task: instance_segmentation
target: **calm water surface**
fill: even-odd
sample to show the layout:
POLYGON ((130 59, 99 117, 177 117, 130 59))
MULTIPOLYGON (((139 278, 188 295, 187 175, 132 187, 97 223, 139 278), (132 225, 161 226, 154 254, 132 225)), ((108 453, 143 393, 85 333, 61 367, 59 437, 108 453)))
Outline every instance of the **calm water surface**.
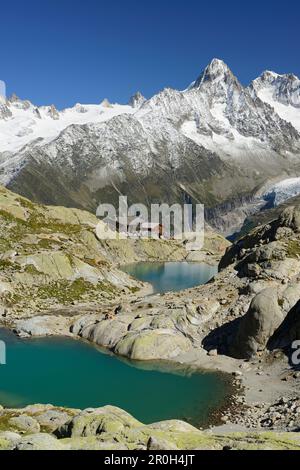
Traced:
POLYGON ((125 266, 122 269, 136 279, 152 284, 155 293, 163 293, 171 291, 178 291, 194 287, 203 284, 205 284, 217 274, 218 270, 217 266, 213 266, 202 263, 174 262, 160 263, 155 262, 155 263, 144 262, 142 263, 137 263, 125 266))
MULTIPOLYGON (((0 329, 0 340, 5 341, 7 350, 7 365, 0 365, 0 404, 10 407, 21 407, 35 403, 50 403, 54 405, 77 408, 98 407, 109 405, 117 406, 127 411, 143 422, 148 423, 169 419, 183 419, 195 425, 206 425, 211 412, 216 410, 224 404, 230 391, 223 375, 212 373, 201 373, 193 371, 189 368, 177 368, 166 363, 149 364, 125 361, 106 353, 87 343, 64 338, 50 338, 23 340, 18 338, 8 331, 0 329)), ((138 279, 151 283, 156 293, 181 290, 208 282, 217 272, 217 268, 205 264, 179 262, 181 263, 141 263, 124 267, 125 271, 138 279)))
POLYGON ((62 338, 53 338, 21 340, 6 330, 0 330, 0 338, 6 342, 7 350, 7 365, 0 365, 0 403, 5 406, 20 407, 35 403, 50 403, 55 405, 79 408, 96 407, 107 405, 117 406, 127 411, 145 423, 174 418, 183 419, 196 425, 206 424, 210 412, 220 407, 224 402, 228 391, 224 376, 213 373, 191 373, 191 369, 169 369, 169 365, 130 363, 99 351, 97 348, 83 342, 62 338))

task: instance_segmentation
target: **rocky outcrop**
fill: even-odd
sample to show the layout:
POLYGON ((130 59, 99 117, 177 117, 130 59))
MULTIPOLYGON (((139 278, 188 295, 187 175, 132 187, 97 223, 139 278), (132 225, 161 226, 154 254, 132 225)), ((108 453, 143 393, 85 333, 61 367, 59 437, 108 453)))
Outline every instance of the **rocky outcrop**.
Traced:
POLYGON ((233 335, 233 339, 229 349, 235 356, 245 358, 250 357, 260 351, 276 347, 281 348, 290 346, 293 340, 298 339, 297 316, 298 305, 300 298, 299 282, 300 264, 300 215, 299 206, 290 206, 283 210, 276 219, 267 224, 260 226, 252 231, 228 249, 220 264, 220 270, 227 270, 229 265, 234 266, 239 277, 246 280, 248 284, 247 290, 250 294, 255 295, 249 309, 244 317, 240 320, 237 332, 233 335))
POLYGON ((137 309, 131 305, 129 310, 107 319, 105 315, 91 316, 82 317, 72 325, 71 329, 72 333, 106 348, 110 349, 119 355, 127 357, 134 360, 149 360, 170 359, 188 351, 192 348, 192 344, 190 340, 184 332, 178 325, 184 322, 186 317, 186 311, 180 312, 167 312, 163 315, 159 315, 159 311, 157 307, 149 308, 149 304, 144 304, 137 309))
MULTIPOLYGON (((284 321, 280 326, 272 338, 270 342, 270 349, 286 349, 290 350, 292 346, 294 341, 300 341, 300 299, 296 304, 289 312, 284 321)), ((298 359, 299 354, 297 354, 297 361, 298 359)), ((299 364, 293 364, 296 366, 299 364)), ((299 299, 299 292, 298 297, 299 299)))
POLYGON ((97 218, 87 212, 70 209, 38 206, 1 187, 0 190, 0 232, 1 236, 0 257, 1 272, 0 279, 2 288, 1 303, 5 311, 4 320, 8 321, 10 317, 15 315, 19 319, 23 316, 33 315, 40 311, 44 311, 59 305, 70 305, 75 302, 85 302, 91 299, 96 300, 112 298, 114 294, 121 294, 124 289, 128 293, 141 287, 141 283, 135 281, 117 269, 108 259, 105 248, 101 243, 97 241, 95 231, 97 224, 101 224, 97 218))
POLYGON ((300 228, 300 211, 299 206, 291 206, 282 211, 277 218, 269 223, 259 226, 244 237, 239 240, 230 247, 222 259, 219 266, 221 270, 225 268, 231 264, 236 263, 236 268, 243 272, 243 268, 250 264, 261 263, 271 261, 284 261, 288 259, 298 260, 297 254, 298 235, 300 228), (295 245, 293 251, 293 244, 295 245))
POLYGON ((191 348, 191 342, 184 335, 175 332, 171 329, 157 329, 140 332, 129 335, 117 344, 115 351, 119 355, 127 357, 134 360, 153 360, 168 359, 176 357, 190 350, 191 348))
POLYGON ((283 320, 283 315, 279 306, 276 291, 272 288, 264 290, 255 296, 246 315, 242 318, 233 344, 231 347, 231 352, 235 357, 242 358, 250 358, 255 355, 260 351, 264 351, 270 339, 283 320))
POLYGON ((128 450, 151 451, 174 450, 222 450, 227 449, 238 450, 300 450, 300 439, 298 433, 269 433, 259 432, 228 434, 227 435, 201 431, 186 423, 174 420, 145 425, 120 409, 109 406, 97 409, 73 410, 38 405, 35 411, 34 406, 30 409, 20 410, 0 410, 0 450, 128 450), (32 433, 29 429, 21 431, 15 424, 16 420, 22 418, 24 413, 29 414, 32 420, 43 422, 43 415, 51 412, 63 422, 61 425, 57 419, 56 428, 52 425, 50 429, 42 425, 41 431, 32 433), (14 418, 10 418, 13 414, 14 418))
POLYGON ((20 431, 26 433, 34 434, 40 432, 40 426, 37 420, 25 414, 16 417, 12 417, 8 422, 9 426, 10 426, 18 431, 20 431))
POLYGON ((139 108, 146 102, 146 98, 139 92, 137 92, 131 97, 129 101, 129 105, 133 107, 134 108, 139 108))

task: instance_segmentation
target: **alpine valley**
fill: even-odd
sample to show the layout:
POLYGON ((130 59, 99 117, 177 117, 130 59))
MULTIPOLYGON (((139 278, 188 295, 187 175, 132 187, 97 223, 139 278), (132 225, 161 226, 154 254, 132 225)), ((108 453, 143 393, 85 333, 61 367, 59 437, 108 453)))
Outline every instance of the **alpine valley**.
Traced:
POLYGON ((168 88, 147 100, 138 92, 127 105, 111 104, 107 99, 95 105, 76 104, 73 108, 58 110, 54 105, 39 107, 14 95, 9 98, 0 97, 0 450, 99 450, 112 452, 108 463, 138 465, 139 459, 114 455, 115 451, 276 450, 300 450, 300 380, 299 361, 300 320, 300 81, 294 74, 281 75, 267 71, 247 86, 242 85, 223 61, 215 58, 184 92, 168 88), (201 250, 189 233, 184 240, 139 236, 123 237, 94 216, 99 203, 118 203, 119 195, 128 195, 128 203, 204 203, 206 210, 205 238, 201 250))

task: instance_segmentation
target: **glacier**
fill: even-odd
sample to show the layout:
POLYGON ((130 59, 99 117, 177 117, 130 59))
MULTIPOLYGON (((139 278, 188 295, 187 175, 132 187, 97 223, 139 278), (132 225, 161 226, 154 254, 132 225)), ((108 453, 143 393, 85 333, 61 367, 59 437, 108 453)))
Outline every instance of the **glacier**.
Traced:
POLYGON ((300 177, 296 177, 294 178, 290 178, 282 180, 274 185, 269 187, 263 194, 263 198, 268 201, 269 201, 273 204, 273 208, 278 206, 289 199, 298 196, 300 193, 300 177))

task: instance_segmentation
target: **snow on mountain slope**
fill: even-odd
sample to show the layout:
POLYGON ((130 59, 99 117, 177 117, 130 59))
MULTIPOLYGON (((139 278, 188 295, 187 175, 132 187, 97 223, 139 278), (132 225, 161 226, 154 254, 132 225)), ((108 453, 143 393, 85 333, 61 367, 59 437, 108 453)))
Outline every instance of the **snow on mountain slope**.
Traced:
POLYGON ((289 199, 299 195, 300 193, 300 178, 298 177, 296 178, 291 178, 283 180, 268 188, 266 192, 263 194, 263 198, 272 202, 274 207, 276 207, 284 202, 289 199))
POLYGON ((226 64, 218 59, 214 59, 195 82, 185 92, 169 89, 165 89, 146 102, 137 112, 135 116, 146 124, 147 128, 163 127, 165 122, 171 123, 176 127, 180 126, 183 134, 211 151, 221 152, 222 157, 242 157, 240 152, 244 150, 244 155, 251 149, 255 152, 265 149, 270 152, 270 147, 284 146, 286 138, 292 142, 299 137, 295 129, 283 120, 264 103, 251 95, 248 89, 243 88, 226 64))
MULTIPOLYGON (((97 198, 106 193, 110 199, 116 193, 132 191, 132 197, 146 201, 157 200, 162 196, 174 200, 181 199, 179 188, 184 184, 197 200, 206 200, 210 203, 235 196, 237 192, 251 191, 270 177, 275 178, 283 174, 300 174, 300 134, 292 124, 288 122, 258 95, 266 88, 273 87, 273 76, 267 84, 258 81, 247 88, 243 87, 226 64, 215 58, 184 92, 168 88, 147 100, 138 92, 130 101, 130 106, 110 105, 106 100, 100 105, 80 105, 58 112, 54 106, 37 108, 29 102, 13 97, 0 104, 0 182, 25 195, 47 203, 81 204, 82 197, 92 206, 97 198), (170 183, 175 187, 169 192, 170 183)), ((293 79, 278 87, 278 99, 283 106, 291 106, 297 113, 297 90, 293 79)))
POLYGON ((57 137, 63 129, 71 125, 76 124, 80 125, 90 123, 97 123, 104 122, 115 116, 126 113, 133 113, 134 109, 130 106, 118 105, 111 105, 105 100, 101 105, 84 105, 78 104, 71 108, 66 109, 60 112, 56 110, 54 106, 35 107, 28 101, 22 101, 13 96, 13 99, 7 101, 5 106, 6 110, 6 116, 3 109, 2 120, 0 115, 0 152, 17 152, 24 146, 34 140, 39 145, 49 142, 57 137))
POLYGON ((267 103, 274 108, 276 112, 281 118, 290 123, 300 132, 300 82, 299 78, 292 74, 280 75, 273 72, 266 71, 250 85, 250 90, 258 96, 263 101, 267 103))
POLYGON ((216 153, 226 160, 226 158, 230 159, 234 158, 238 159, 242 162, 244 155, 248 158, 251 154, 255 157, 260 154, 261 158, 264 158, 263 154, 267 155, 271 153, 266 148, 260 140, 253 137, 246 137, 242 135, 237 131, 228 128, 228 133, 218 133, 212 132, 212 135, 206 136, 199 134, 196 121, 185 121, 181 128, 181 130, 184 135, 200 145, 202 145, 211 151, 216 153))
MULTIPOLYGON (((273 103, 268 97, 273 81, 267 80, 268 87, 263 86, 266 80, 261 78, 254 82, 251 90, 243 88, 226 64, 222 60, 214 59, 205 69, 198 79, 184 92, 170 89, 165 89, 147 101, 139 92, 133 96, 128 106, 115 104, 111 106, 106 100, 100 105, 78 105, 60 112, 53 106, 37 108, 28 101, 21 101, 15 96, 0 106, 0 152, 17 152, 27 144, 42 145, 55 139, 67 126, 106 122, 116 116, 123 114, 133 114, 151 132, 161 134, 162 128, 170 122, 177 127, 182 124, 183 134, 209 149, 222 152, 223 156, 239 153, 243 148, 248 151, 252 147, 258 149, 270 144, 270 140, 278 146, 285 137, 277 132, 285 126, 285 134, 293 139, 293 129, 281 122, 279 116, 263 103, 257 101, 254 89, 263 101, 273 103), (186 132, 190 125, 195 130, 191 133, 186 132)), ((290 118, 289 113, 293 113, 293 119, 287 120, 295 122, 300 130, 300 108, 287 109, 286 113, 279 109, 282 118, 290 118)), ((297 104, 297 95, 288 88, 289 95, 292 99, 293 106, 297 104)))
POLYGON ((182 132, 188 137, 207 148, 218 153, 223 158, 237 158, 243 161, 245 156, 256 159, 258 155, 262 160, 276 148, 286 148, 282 155, 289 155, 293 145, 286 146, 285 135, 292 142, 299 139, 299 135, 293 127, 285 121, 265 103, 257 98, 256 94, 241 85, 231 71, 222 61, 214 59, 201 75, 184 93, 185 97, 190 101, 190 107, 195 106, 198 99, 197 109, 194 109, 194 119, 186 120, 182 125, 182 132))

